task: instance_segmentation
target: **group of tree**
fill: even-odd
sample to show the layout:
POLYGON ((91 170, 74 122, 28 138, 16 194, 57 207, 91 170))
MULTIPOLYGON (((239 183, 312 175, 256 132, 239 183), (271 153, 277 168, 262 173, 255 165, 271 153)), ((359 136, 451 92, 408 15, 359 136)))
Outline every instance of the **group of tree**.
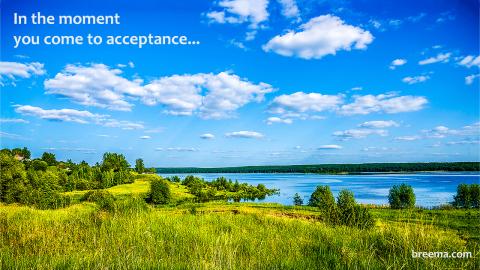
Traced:
POLYGON ((480 162, 429 162, 427 163, 375 163, 353 164, 324 164, 312 165, 256 166, 231 167, 211 168, 197 168, 193 167, 175 168, 157 168, 157 173, 171 173, 186 174, 191 173, 195 174, 202 173, 315 173, 319 174, 360 173, 373 172, 371 173, 398 172, 438 171, 480 171, 480 162))
POLYGON ((454 207, 466 209, 475 208, 477 209, 480 208, 480 184, 461 184, 457 186, 457 193, 454 197, 453 205, 454 207))
MULTIPOLYGON (((315 191, 312 193, 308 203, 309 206, 318 207, 322 213, 323 220, 332 225, 342 225, 364 229, 372 227, 374 224, 374 220, 368 209, 356 203, 353 192, 347 190, 343 190, 339 192, 336 202, 329 186, 317 186, 315 191)), ((299 196, 295 196, 297 199, 297 203, 300 203, 299 196)))
POLYGON ((55 208, 62 207, 70 203, 69 197, 64 196, 60 193, 67 191, 106 188, 120 184, 131 183, 135 180, 129 164, 123 155, 115 153, 105 153, 101 162, 91 166, 87 163, 83 161, 77 164, 70 160, 64 161, 57 161, 55 155, 56 154, 44 152, 40 158, 30 159, 30 151, 26 148, 17 148, 13 149, 2 149, 0 152, 0 201, 6 203, 20 203, 35 206, 39 208, 55 208))
POLYGON ((147 173, 152 174, 156 173, 156 168, 152 167, 153 168, 147 168, 145 167, 143 159, 139 158, 140 159, 136 159, 135 164, 135 171, 140 174, 147 173))
POLYGON ((254 186, 247 183, 239 183, 236 179, 235 183, 230 179, 223 177, 219 177, 211 181, 207 181, 202 178, 191 175, 188 175, 182 180, 177 176, 168 177, 167 179, 171 181, 180 183, 188 188, 189 192, 195 196, 197 201, 202 202, 217 200, 228 200, 230 199, 237 202, 242 200, 248 200, 263 199, 267 196, 272 195, 278 192, 278 190, 272 189, 268 189, 265 185, 261 184, 254 186))

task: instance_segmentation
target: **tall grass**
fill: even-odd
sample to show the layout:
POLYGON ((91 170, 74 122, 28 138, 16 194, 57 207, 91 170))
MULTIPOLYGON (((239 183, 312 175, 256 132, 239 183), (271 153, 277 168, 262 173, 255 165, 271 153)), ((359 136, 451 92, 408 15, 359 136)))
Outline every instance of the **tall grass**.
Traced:
POLYGON ((185 207, 161 207, 155 208, 145 204, 141 198, 132 198, 117 201, 114 209, 107 212, 92 203, 84 203, 57 210, 38 210, 27 207, 12 205, 0 205, 0 269, 223 269, 325 269, 358 268, 363 269, 460 268, 478 269, 478 259, 413 259, 410 251, 466 251, 466 243, 454 231, 440 229, 428 223, 391 223, 378 222, 375 228, 368 230, 339 226, 333 227, 312 219, 296 218, 285 214, 297 211, 273 207, 255 208, 250 205, 217 203, 198 205, 198 210, 190 211, 185 207))

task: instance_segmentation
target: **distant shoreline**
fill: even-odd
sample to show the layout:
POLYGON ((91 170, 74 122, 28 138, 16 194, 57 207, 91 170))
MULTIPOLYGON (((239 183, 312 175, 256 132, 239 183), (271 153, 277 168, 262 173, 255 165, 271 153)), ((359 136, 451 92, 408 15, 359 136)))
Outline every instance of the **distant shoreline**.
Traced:
POLYGON ((480 162, 431 162, 429 163, 375 163, 353 164, 328 164, 306 165, 290 165, 268 166, 251 166, 229 167, 208 168, 188 167, 166 168, 156 168, 156 172, 168 174, 175 173, 183 174, 188 173, 295 173, 353 175, 358 174, 396 174, 428 172, 432 173, 443 172, 480 172, 480 162))

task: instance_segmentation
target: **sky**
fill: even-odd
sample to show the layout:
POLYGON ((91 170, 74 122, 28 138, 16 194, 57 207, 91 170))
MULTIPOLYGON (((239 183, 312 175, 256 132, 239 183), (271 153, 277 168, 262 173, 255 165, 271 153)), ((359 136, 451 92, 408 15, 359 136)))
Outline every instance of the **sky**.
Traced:
POLYGON ((54 153, 59 160, 98 162, 105 151, 123 153, 132 164, 136 158, 143 158, 147 166, 166 167, 212 167, 254 165, 390 162, 480 161, 479 32, 479 4, 476 0, 373 1, 260 0, 178 1, 117 0, 113 1, 25 1, 3 0, 1 4, 0 121, 1 148, 28 147, 36 158, 46 151, 54 153), (194 45, 146 45, 141 48, 134 45, 21 45, 16 48, 13 36, 34 36, 61 35, 84 36, 88 34, 103 36, 162 35, 185 35, 194 45), (120 15, 120 25, 14 25, 14 12, 25 15, 40 12, 45 15, 120 15))

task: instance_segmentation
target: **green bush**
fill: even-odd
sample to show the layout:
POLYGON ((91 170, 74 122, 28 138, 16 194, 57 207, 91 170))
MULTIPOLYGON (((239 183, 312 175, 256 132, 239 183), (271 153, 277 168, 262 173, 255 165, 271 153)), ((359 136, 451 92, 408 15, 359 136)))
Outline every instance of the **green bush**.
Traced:
POLYGON ((106 210, 111 211, 115 209, 115 198, 112 194, 107 191, 103 190, 93 190, 95 191, 90 191, 86 193, 82 196, 81 201, 95 202, 95 203, 99 205, 100 208, 106 210))
POLYGON ((151 191, 150 189, 149 200, 149 201, 154 204, 167 204, 171 201, 171 196, 170 187, 167 181, 163 179, 155 179, 150 182, 151 191))
POLYGON ((480 208, 480 185, 478 184, 470 184, 472 185, 465 184, 461 184, 457 186, 457 193, 454 197, 454 200, 453 205, 457 208, 480 208))
POLYGON ((391 208, 396 209, 401 209, 412 208, 415 206, 415 202, 416 198, 413 189, 410 185, 404 184, 400 184, 402 185, 395 185, 390 189, 388 198, 389 202, 391 208))
POLYGON ((299 194, 297 193, 296 192, 293 198, 293 201, 295 206, 299 206, 303 205, 303 200, 299 194))

